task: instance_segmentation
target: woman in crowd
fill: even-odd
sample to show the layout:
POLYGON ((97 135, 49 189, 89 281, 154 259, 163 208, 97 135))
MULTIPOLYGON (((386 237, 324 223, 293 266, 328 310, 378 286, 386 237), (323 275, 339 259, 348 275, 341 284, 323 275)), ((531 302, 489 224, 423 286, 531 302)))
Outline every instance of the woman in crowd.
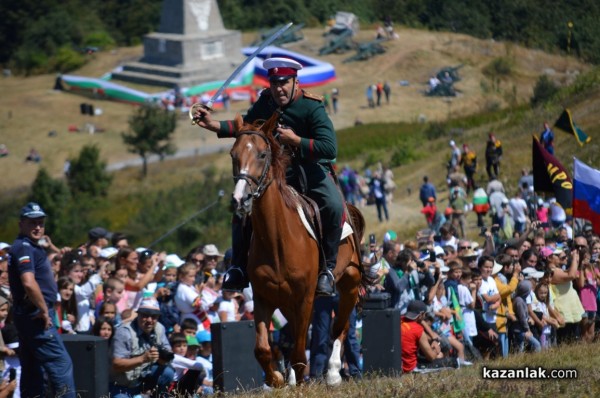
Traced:
POLYGON ((74 328, 76 324, 78 316, 77 303, 74 292, 75 286, 74 282, 67 275, 59 278, 57 283, 60 299, 56 304, 56 313, 57 317, 56 322, 59 333, 70 334, 75 333, 74 328))
POLYGON ((154 267, 150 267, 143 273, 138 270, 138 267, 140 256, 134 249, 127 247, 120 250, 117 255, 117 268, 125 268, 127 271, 127 276, 124 281, 125 285, 124 304, 123 308, 119 308, 119 312, 122 312, 127 309, 137 309, 142 298, 142 291, 154 278, 154 267))
POLYGON ((102 281, 100 275, 92 271, 85 274, 81 263, 82 259, 82 254, 80 250, 74 250, 63 255, 61 266, 61 276, 67 276, 75 283, 74 290, 77 303, 77 322, 75 328, 76 333, 89 333, 93 322, 93 312, 91 309, 91 304, 96 288, 102 281))
POLYGON ((579 324, 581 321, 584 310, 578 295, 573 286, 573 281, 578 278, 579 250, 573 250, 571 257, 571 263, 569 267, 563 270, 562 266, 568 262, 568 257, 565 252, 559 249, 549 249, 553 252, 547 259, 548 262, 547 266, 550 273, 550 283, 551 291, 554 297, 556 309, 564 319, 565 326, 557 331, 557 338, 559 344, 579 338, 579 324))

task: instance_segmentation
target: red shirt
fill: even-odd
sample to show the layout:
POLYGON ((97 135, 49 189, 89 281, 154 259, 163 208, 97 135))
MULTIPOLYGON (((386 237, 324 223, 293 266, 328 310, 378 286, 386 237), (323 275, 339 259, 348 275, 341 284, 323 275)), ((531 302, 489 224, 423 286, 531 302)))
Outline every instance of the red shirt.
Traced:
POLYGON ((402 369, 404 373, 410 372, 416 368, 417 364, 418 343, 424 331, 423 327, 418 323, 402 316, 401 323, 401 345, 402 369))

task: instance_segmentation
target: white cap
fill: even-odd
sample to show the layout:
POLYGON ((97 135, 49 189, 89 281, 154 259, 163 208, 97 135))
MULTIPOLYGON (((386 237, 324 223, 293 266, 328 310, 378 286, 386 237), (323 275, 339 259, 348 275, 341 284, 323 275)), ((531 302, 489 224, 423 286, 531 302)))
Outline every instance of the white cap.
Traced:
POLYGON ((10 245, 4 242, 0 242, 0 250, 3 250, 9 247, 10 247, 10 245))
POLYGON ((451 146, 455 146, 455 141, 454 140, 450 140, 449 145, 451 146))
POLYGON ((500 264, 496 262, 494 262, 494 265, 492 271, 492 275, 494 275, 498 273, 502 270, 503 266, 500 264))
POLYGON ((170 254, 166 256, 165 261, 165 268, 170 268, 174 267, 177 268, 181 266, 185 262, 176 254, 170 254))
POLYGON ((280 57, 273 57, 266 59, 263 63, 263 67, 268 70, 275 68, 289 68, 293 69, 298 70, 302 69, 302 65, 298 62, 290 58, 280 57))
POLYGON ((99 255, 101 258, 110 259, 115 256, 118 252, 118 249, 117 249, 113 247, 107 247, 101 250, 99 255))

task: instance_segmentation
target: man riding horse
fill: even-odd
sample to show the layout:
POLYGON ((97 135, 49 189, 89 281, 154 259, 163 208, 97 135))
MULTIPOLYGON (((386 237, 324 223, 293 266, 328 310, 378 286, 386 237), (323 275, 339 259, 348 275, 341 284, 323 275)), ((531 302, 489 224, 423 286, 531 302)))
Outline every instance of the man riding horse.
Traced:
MULTIPOLYGON (((248 111, 243 122, 250 123, 259 120, 267 120, 276 112, 280 115, 278 128, 273 132, 281 143, 292 149, 295 154, 286 177, 287 183, 300 192, 305 192, 319 207, 323 231, 321 243, 326 267, 319 272, 316 295, 328 296, 335 294, 333 271, 335 267, 342 230, 344 209, 343 200, 332 175, 331 162, 337 155, 337 144, 332 122, 326 112, 321 98, 302 90, 296 73, 302 68, 301 64, 289 58, 274 57, 265 60, 263 64, 268 73, 271 88, 263 90, 258 100, 248 111)), ((233 221, 232 233, 233 249, 232 266, 224 277, 223 289, 239 291, 248 286, 248 278, 246 270, 250 233, 236 214, 233 221)), ((199 126, 217 133, 218 138, 234 137, 235 133, 232 121, 217 121, 212 119, 209 110, 199 107, 194 114, 194 119, 199 126)))

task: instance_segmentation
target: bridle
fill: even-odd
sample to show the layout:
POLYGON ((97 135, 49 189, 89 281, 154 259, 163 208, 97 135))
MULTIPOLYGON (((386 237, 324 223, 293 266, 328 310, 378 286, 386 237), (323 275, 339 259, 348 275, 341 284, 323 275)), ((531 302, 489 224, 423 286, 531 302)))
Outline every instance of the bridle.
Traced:
POLYGON ((273 179, 266 180, 271 166, 272 155, 270 143, 264 133, 256 131, 247 130, 238 132, 238 137, 244 135, 255 135, 263 139, 267 145, 267 148, 265 152, 265 163, 261 174, 259 178, 243 173, 232 176, 236 184, 240 180, 245 180, 250 188, 250 197, 254 199, 260 198, 273 179), (256 188, 253 189, 253 183, 256 188))

